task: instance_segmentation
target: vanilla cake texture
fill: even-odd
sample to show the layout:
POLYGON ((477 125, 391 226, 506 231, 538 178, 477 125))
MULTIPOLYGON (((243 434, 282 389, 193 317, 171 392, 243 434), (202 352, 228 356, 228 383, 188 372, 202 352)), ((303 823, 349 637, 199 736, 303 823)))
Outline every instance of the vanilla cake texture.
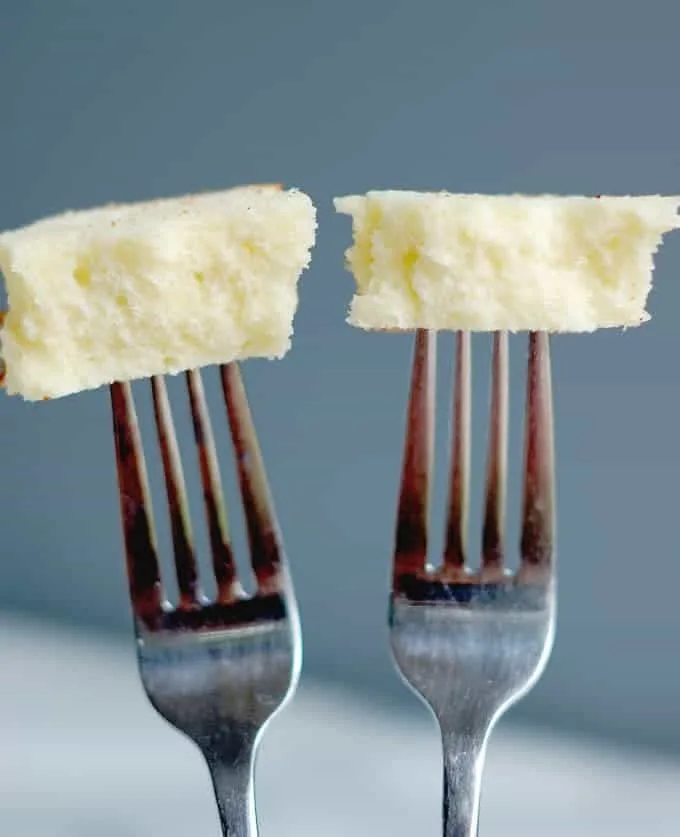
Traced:
POLYGON ((602 327, 636 326, 650 318, 645 309, 652 282, 653 257, 665 233, 679 226, 679 196, 561 196, 495 195, 374 191, 367 194, 335 198, 335 209, 352 217, 354 242, 346 258, 357 285, 347 322, 364 329, 389 330, 431 329, 442 330, 590 332, 602 327))
POLYGON ((298 279, 309 263, 316 230, 316 211, 309 197, 301 191, 266 185, 245 187, 197 195, 67 212, 0 235, 0 268, 5 280, 9 306, 0 334, 7 392, 33 400, 58 397, 110 383, 254 357, 280 358, 289 350, 298 297, 298 279))

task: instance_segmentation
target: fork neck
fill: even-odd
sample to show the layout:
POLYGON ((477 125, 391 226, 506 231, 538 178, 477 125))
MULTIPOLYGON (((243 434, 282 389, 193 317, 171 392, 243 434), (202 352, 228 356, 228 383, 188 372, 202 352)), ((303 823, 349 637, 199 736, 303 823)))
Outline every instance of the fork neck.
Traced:
POLYGON ((257 837, 258 832, 255 808, 253 772, 254 768, 252 751, 239 761, 226 759, 214 755, 207 758, 216 798, 223 837, 257 837))
POLYGON ((442 736, 443 744, 444 776, 443 815, 443 837, 477 837, 481 788, 481 778, 486 746, 486 736, 450 733, 444 732, 442 736))

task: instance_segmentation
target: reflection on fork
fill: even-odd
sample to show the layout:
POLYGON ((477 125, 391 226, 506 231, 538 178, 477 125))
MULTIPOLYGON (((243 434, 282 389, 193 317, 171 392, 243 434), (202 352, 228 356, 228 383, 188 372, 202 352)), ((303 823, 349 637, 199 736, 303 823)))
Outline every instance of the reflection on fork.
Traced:
POLYGON ((251 565, 258 586, 254 595, 246 596, 238 580, 230 540, 214 442, 200 374, 196 369, 186 373, 217 592, 214 601, 208 601, 200 589, 183 474, 164 378, 153 378, 151 384, 169 508, 179 597, 176 606, 168 605, 163 594, 143 450, 130 385, 116 382, 111 387, 117 466, 126 557, 142 684, 157 711, 199 746, 210 768, 224 836, 253 837, 257 832, 253 787, 254 758, 265 725, 293 694, 301 666, 301 643, 297 607, 254 428, 238 365, 234 363, 219 368, 233 444, 249 541, 251 565))
POLYGON ((435 395, 436 334, 419 330, 416 337, 398 515, 390 608, 390 636, 394 660, 403 678, 433 711, 441 730, 444 755, 443 834, 447 837, 473 837, 477 833, 482 770, 488 736, 499 717, 531 688, 544 669, 552 646, 555 616, 554 543, 554 466, 551 380, 548 335, 539 332, 529 335, 522 526, 519 569, 513 574, 504 567, 504 538, 507 444, 508 363, 507 334, 494 335, 491 408, 481 563, 469 569, 466 540, 470 446, 470 334, 457 334, 452 450, 446 541, 441 566, 430 568, 427 558, 429 489, 432 466, 435 395))

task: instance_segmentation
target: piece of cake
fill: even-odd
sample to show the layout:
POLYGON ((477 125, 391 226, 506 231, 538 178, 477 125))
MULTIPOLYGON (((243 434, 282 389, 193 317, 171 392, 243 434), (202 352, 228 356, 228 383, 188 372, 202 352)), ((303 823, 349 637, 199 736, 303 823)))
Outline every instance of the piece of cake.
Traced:
POLYGON ((613 197, 490 195, 378 191, 335 199, 336 210, 352 217, 354 244, 347 252, 348 266, 356 279, 357 291, 351 303, 349 323, 364 329, 503 330, 540 330, 566 332, 588 332, 602 327, 635 326, 650 318, 644 308, 652 282, 653 258, 664 233, 678 227, 680 198, 663 196, 613 197))
POLYGON ((64 213, 0 235, 0 267, 6 283, 9 307, 0 335, 7 391, 30 400, 61 396, 109 383, 253 357, 280 358, 289 349, 300 274, 309 262, 315 238, 316 214, 310 198, 300 191, 271 186, 250 186, 218 192, 64 213))

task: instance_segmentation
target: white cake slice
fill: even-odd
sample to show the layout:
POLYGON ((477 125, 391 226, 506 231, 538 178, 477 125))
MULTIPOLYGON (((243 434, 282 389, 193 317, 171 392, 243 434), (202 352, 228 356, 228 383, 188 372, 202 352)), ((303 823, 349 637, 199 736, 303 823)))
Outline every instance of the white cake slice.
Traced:
POLYGON ((270 186, 253 186, 212 193, 65 213, 0 235, 0 267, 5 279, 10 307, 0 334, 8 392, 31 400, 64 395, 110 383, 252 357, 281 358, 289 348, 293 321, 298 301, 298 278, 309 262, 316 229, 316 213, 310 197, 299 191, 270 186))
POLYGON ((586 333, 602 327, 635 326, 649 319, 645 306, 652 282, 653 258, 664 233, 678 227, 680 198, 663 196, 611 197, 488 195, 378 191, 335 199, 336 210, 352 217, 355 244, 347 251, 348 265, 356 280, 357 290, 351 304, 349 323, 364 329, 503 330, 539 330, 586 333))

